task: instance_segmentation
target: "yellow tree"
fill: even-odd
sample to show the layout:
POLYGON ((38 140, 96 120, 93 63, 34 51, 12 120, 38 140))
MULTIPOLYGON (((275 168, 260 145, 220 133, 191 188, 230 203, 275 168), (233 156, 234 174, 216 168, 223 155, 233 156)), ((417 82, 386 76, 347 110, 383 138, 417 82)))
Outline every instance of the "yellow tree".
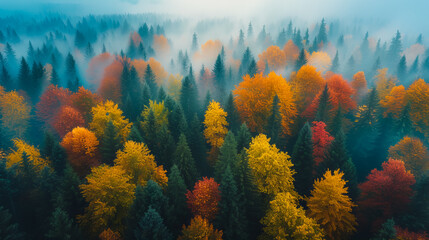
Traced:
POLYGON ((1 123, 3 128, 14 137, 23 137, 28 127, 28 123, 30 116, 31 106, 25 101, 24 97, 20 96, 16 91, 7 92, 1 91, 0 94, 0 107, 1 123))
POLYGON ((170 75, 167 81, 167 91, 170 96, 177 102, 180 100, 181 89, 183 76, 179 75, 181 74, 175 74, 177 75, 170 74, 170 75))
POLYGON ((141 114, 143 121, 140 122, 141 125, 143 130, 148 131, 147 128, 150 127, 154 127, 149 124, 147 120, 150 112, 151 111, 153 112, 155 119, 155 131, 158 132, 161 130, 161 127, 168 124, 168 110, 164 105, 164 101, 163 101, 159 103, 155 101, 150 100, 149 105, 150 106, 145 106, 145 108, 142 112, 141 114))
POLYGON ((324 230, 326 235, 331 239, 345 239, 356 230, 355 226, 357 225, 355 216, 352 213, 352 207, 355 206, 347 194, 349 188, 345 187, 346 181, 342 179, 345 174, 337 170, 332 173, 328 169, 322 179, 317 179, 314 183, 314 188, 311 192, 311 195, 307 201, 307 205, 309 209, 309 216, 318 222, 324 230))
POLYGON ((427 148, 423 144, 418 138, 414 138, 406 136, 400 141, 396 145, 389 147, 389 157, 393 159, 401 160, 405 163, 406 169, 411 171, 417 178, 422 176, 425 172, 429 170, 429 157, 427 148))
POLYGON ((410 106, 410 114, 413 125, 416 129, 418 131, 425 134, 427 138, 429 135, 429 84, 425 83, 424 79, 418 79, 408 88, 407 93, 407 98, 409 102, 410 106))
POLYGON ((376 86, 376 89, 380 99, 382 99, 390 93, 392 89, 396 84, 397 80, 396 78, 392 76, 387 74, 388 69, 386 68, 382 68, 384 69, 379 69, 377 70, 377 74, 374 78, 376 86))
POLYGON ((362 71, 360 71, 355 74, 354 74, 352 82, 351 80, 351 85, 352 87, 355 91, 353 98, 356 102, 359 102, 362 96, 368 91, 367 87, 367 83, 364 72, 362 71))
POLYGON ((86 177, 87 183, 80 185, 80 188, 83 196, 88 204, 85 210, 85 214, 78 216, 78 219, 85 229, 86 228, 95 236, 99 235, 103 230, 109 228, 114 231, 123 232, 123 227, 122 223, 125 218, 134 199, 135 185, 130 182, 131 178, 121 167, 113 167, 102 165, 92 169, 92 172, 86 177))
POLYGON ((309 58, 308 61, 308 65, 310 65, 316 67, 317 70, 323 73, 328 70, 331 66, 332 64, 331 59, 327 53, 322 51, 317 51, 319 52, 313 52, 309 58))
POLYGON ((291 162, 290 158, 286 153, 279 151, 276 146, 269 143, 269 139, 264 134, 260 134, 254 138, 253 138, 247 150, 249 166, 256 185, 259 191, 268 194, 274 195, 280 192, 290 192, 295 195, 293 183, 293 176, 295 172, 291 169, 293 165, 291 162))
POLYGON ((78 174, 82 177, 89 173, 92 167, 99 165, 99 154, 98 150, 99 142, 96 137, 94 133, 87 129, 82 127, 77 127, 65 135, 61 143, 61 145, 67 153, 68 159, 71 165, 78 174))
POLYGON ((272 70, 278 70, 283 69, 286 65, 286 57, 285 52, 281 50, 278 46, 270 46, 263 52, 257 56, 260 58, 257 64, 259 72, 264 72, 265 70, 266 65, 268 65, 269 69, 272 70))
POLYGON ((23 158, 23 154, 25 153, 28 158, 29 161, 36 169, 40 171, 41 170, 45 167, 49 165, 49 162, 41 157, 41 155, 39 151, 36 147, 33 146, 28 144, 22 140, 18 139, 13 139, 14 147, 11 151, 6 157, 6 165, 8 168, 16 164, 22 164, 23 158))
POLYGON ((227 114, 221 107, 219 103, 212 100, 209 105, 205 113, 204 125, 205 127, 204 131, 204 135, 207 141, 211 146, 210 156, 211 164, 214 164, 216 157, 218 149, 223 145, 224 138, 228 131, 227 127, 228 123, 226 120, 227 114))
POLYGON ((264 226, 264 231, 267 236, 267 239, 286 240, 292 239, 315 240, 320 240, 324 239, 322 231, 317 223, 313 219, 306 217, 304 209, 298 205, 298 199, 288 192, 279 192, 270 203, 270 206, 266 215, 261 221, 264 226))
POLYGON ((117 104, 116 104, 108 99, 105 103, 99 104, 96 107, 92 108, 92 121, 89 125, 99 139, 104 135, 104 132, 109 121, 112 121, 113 125, 119 130, 119 135, 124 143, 127 138, 129 133, 132 125, 122 114, 124 113, 119 109, 117 104))
POLYGON ((212 224, 210 224, 208 220, 203 218, 200 216, 196 216, 196 217, 192 219, 188 227, 184 225, 182 231, 182 235, 177 239, 180 240, 222 240, 223 231, 219 231, 215 229, 214 229, 212 224))
POLYGON ((115 160, 115 165, 119 167, 129 174, 131 178, 131 182, 135 184, 139 184, 145 186, 148 180, 152 180, 158 183, 161 187, 165 187, 167 185, 168 179, 162 165, 158 167, 155 162, 155 158, 144 143, 139 143, 132 141, 127 141, 124 146, 123 150, 119 150, 117 153, 117 157, 115 160))
POLYGON ((383 113, 384 117, 386 117, 391 116, 395 118, 399 118, 401 113, 407 102, 406 101, 406 91, 403 85, 399 85, 401 86, 396 86, 392 88, 389 94, 385 96, 385 98, 380 100, 380 106, 384 108, 384 112, 383 113))
POLYGON ((292 89, 295 95, 298 110, 301 112, 306 109, 306 108, 313 100, 316 95, 322 90, 326 83, 321 74, 321 73, 316 70, 316 67, 308 65, 303 65, 300 69, 296 74, 296 75, 291 81, 292 89))
POLYGON ((242 82, 233 91, 235 98, 234 100, 241 118, 249 127, 253 132, 264 132, 268 122, 271 113, 273 100, 276 94, 278 96, 279 100, 282 130, 283 134, 288 135, 297 113, 291 87, 281 75, 277 75, 272 71, 268 76, 264 76, 261 74, 255 74, 252 78, 248 75, 244 76, 242 82))

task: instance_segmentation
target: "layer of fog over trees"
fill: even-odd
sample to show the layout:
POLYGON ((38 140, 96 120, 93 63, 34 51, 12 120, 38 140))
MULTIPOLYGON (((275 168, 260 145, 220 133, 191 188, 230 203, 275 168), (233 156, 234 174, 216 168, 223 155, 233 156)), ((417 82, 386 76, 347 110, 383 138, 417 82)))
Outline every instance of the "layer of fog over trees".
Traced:
POLYGON ((196 222, 211 224, 212 239, 244 239, 274 239, 288 217, 297 217, 298 225, 286 227, 296 235, 278 239, 392 239, 396 236, 420 236, 428 240, 429 223, 428 186, 429 156, 427 151, 429 131, 429 57, 427 29, 398 22, 393 15, 388 17, 333 17, 331 13, 318 19, 282 16, 278 10, 272 20, 266 12, 263 17, 227 16, 194 17, 169 13, 68 15, 55 13, 35 14, 27 10, 20 12, 0 10, 0 54, 0 237, 13 239, 175 239, 192 234, 191 227, 196 222), (323 197, 317 198, 315 186, 330 177, 342 199, 344 218, 326 223, 317 210, 322 209, 323 197), (214 206, 195 206, 198 198, 206 198, 199 191, 208 190, 214 206), (127 166, 128 161, 143 158, 145 163, 127 166), (148 179, 136 176, 147 170, 148 179), (269 157, 254 156, 265 151, 269 157), (277 199, 281 210, 274 212, 277 199), (250 102, 254 108, 245 105, 250 102))

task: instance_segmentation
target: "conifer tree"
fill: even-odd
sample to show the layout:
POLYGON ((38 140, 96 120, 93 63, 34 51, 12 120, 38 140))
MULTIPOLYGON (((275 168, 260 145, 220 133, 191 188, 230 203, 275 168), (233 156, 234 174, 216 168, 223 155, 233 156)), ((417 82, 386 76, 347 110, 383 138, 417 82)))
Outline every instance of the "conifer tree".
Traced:
POLYGON ((278 141, 280 136, 281 131, 282 133, 281 124, 281 117, 279 109, 280 111, 279 99, 277 95, 275 95, 273 99, 273 101, 272 105, 269 119, 266 127, 267 137, 271 139, 270 143, 278 145, 278 141))
POLYGON ((102 155, 103 159, 103 163, 105 163, 109 165, 113 165, 113 162, 116 157, 116 153, 121 147, 121 137, 116 127, 114 126, 112 121, 109 121, 106 126, 103 136, 101 140, 100 151, 102 155))
POLYGON ((232 93, 231 91, 226 102, 225 106, 225 110, 227 113, 227 117, 226 119, 229 125, 229 130, 235 133, 237 133, 241 123, 240 124, 240 119, 239 114, 236 108, 232 93))
POLYGON ((306 60, 305 52, 304 48, 302 48, 296 61, 295 66, 295 71, 297 71, 303 66, 307 63, 307 58, 306 60))
POLYGON ((134 230, 135 240, 171 240, 173 239, 171 234, 165 225, 163 219, 157 211, 151 207, 149 208, 141 219, 138 223, 138 227, 134 230))
POLYGON ((152 99, 156 99, 158 88, 156 81, 156 77, 151 68, 149 64, 148 64, 146 68, 144 78, 145 84, 149 87, 151 100, 152 99))
POLYGON ((177 235, 180 231, 183 222, 187 221, 189 217, 189 214, 187 210, 186 196, 187 188, 178 168, 177 165, 173 165, 170 171, 168 178, 168 183, 166 191, 166 195, 168 199, 168 215, 167 213, 168 218, 166 220, 167 224, 174 234, 177 235))
POLYGON ((330 98, 327 83, 319 99, 319 103, 316 114, 315 121, 318 121, 329 122, 329 113, 331 109, 330 100, 330 98))
POLYGON ((234 172, 237 170, 237 144, 234 135, 230 130, 225 137, 224 144, 220 147, 219 152, 219 158, 215 165, 215 178, 217 182, 221 182, 222 178, 222 177, 228 166, 232 169, 230 170, 234 172))
POLYGON ((179 141, 178 141, 176 150, 174 154, 174 163, 178 168, 180 172, 180 173, 184 180, 187 187, 191 189, 194 184, 197 176, 197 170, 196 170, 194 158, 192 156, 191 151, 188 145, 186 138, 186 136, 182 133, 179 138, 179 141))
POLYGON ((296 172, 295 177, 295 187, 298 193, 305 196, 308 196, 312 187, 313 183, 313 167, 314 163, 313 156, 313 147, 312 134, 311 127, 307 121, 301 130, 300 130, 297 141, 294 146, 292 154, 292 163, 294 164, 294 168, 296 172))

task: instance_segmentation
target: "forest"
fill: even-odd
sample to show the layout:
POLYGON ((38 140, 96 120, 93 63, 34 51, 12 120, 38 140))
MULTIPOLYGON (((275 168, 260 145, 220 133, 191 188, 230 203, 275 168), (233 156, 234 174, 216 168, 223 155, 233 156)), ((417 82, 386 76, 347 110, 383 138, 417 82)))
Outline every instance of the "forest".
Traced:
POLYGON ((383 31, 365 22, 348 22, 333 18, 323 18, 310 22, 293 18, 269 22, 215 18, 195 20, 153 13, 88 15, 76 16, 55 13, 33 16, 18 13, 0 16, 0 239, 9 240, 26 239, 177 240, 283 240, 353 239, 390 240, 429 240, 429 81, 429 48, 423 34, 408 33, 406 29, 383 31))

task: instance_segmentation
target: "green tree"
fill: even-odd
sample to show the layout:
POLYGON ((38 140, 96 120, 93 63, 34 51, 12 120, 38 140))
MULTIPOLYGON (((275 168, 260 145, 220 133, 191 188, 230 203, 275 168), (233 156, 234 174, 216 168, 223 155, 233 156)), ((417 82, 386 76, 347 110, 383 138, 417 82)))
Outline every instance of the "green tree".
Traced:
POLYGON ((319 121, 328 122, 329 118, 329 113, 331 109, 330 100, 330 98, 327 84, 326 84, 324 89, 321 95, 320 94, 319 102, 315 118, 315 121, 319 121))
POLYGON ((31 91, 31 75, 30 68, 26 61, 24 57, 22 57, 21 62, 19 69, 18 78, 18 87, 23 90, 27 92, 31 91))
POLYGON ((0 239, 9 240, 17 240, 24 239, 24 236, 19 230, 18 224, 13 222, 12 220, 12 216, 7 209, 4 209, 1 205, 0 207, 0 239))
POLYGON ((307 62, 307 61, 305 53, 305 49, 303 48, 302 48, 296 61, 295 66, 295 71, 297 71, 303 66, 308 63, 307 62))
POLYGON ((176 150, 174 154, 174 163, 178 168, 184 180, 187 187, 191 189, 194 184, 197 176, 197 171, 195 166, 195 162, 190 149, 187 142, 185 134, 181 134, 178 141, 176 150))
POLYGON ((270 143, 278 145, 278 141, 280 136, 281 131, 282 133, 281 124, 281 117, 279 109, 280 111, 279 99, 277 95, 275 95, 273 99, 270 116, 268 120, 267 126, 265 128, 267 133, 267 137, 271 139, 270 143))
POLYGON ((225 90, 225 67, 221 54, 219 54, 216 59, 215 64, 213 69, 214 81, 217 91, 217 98, 220 99, 224 96, 225 90))
POLYGON ((162 218, 156 210, 151 207, 149 208, 139 222, 137 228, 134 232, 135 238, 138 240, 169 240, 173 239, 169 231, 164 224, 162 218))
POLYGON ((234 99, 232 93, 231 91, 226 102, 225 109, 225 110, 227 113, 227 121, 229 124, 229 130, 230 130, 235 133, 238 131, 241 123, 240 122, 240 117, 234 102, 234 99))
POLYGON ((394 228, 395 224, 394 220, 392 219, 388 219, 382 226, 374 238, 371 239, 374 240, 389 240, 396 239, 396 229, 394 228))
POLYGON ((166 221, 167 221, 169 227, 175 235, 179 234, 182 224, 187 221, 190 216, 187 210, 186 196, 187 188, 178 168, 177 165, 173 165, 173 166, 168 177, 168 185, 166 191, 166 195, 168 199, 168 212, 166 221))
POLYGON ((295 179, 295 186, 298 193, 302 195, 308 196, 312 187, 313 183, 313 167, 314 163, 313 154, 313 147, 312 134, 311 127, 307 121, 301 130, 300 130, 297 141, 294 146, 292 154, 292 163, 294 164, 294 168, 296 172, 295 179))
MULTIPOLYGON (((192 119, 194 115, 198 111, 199 107, 198 100, 198 91, 197 86, 193 78, 193 77, 194 76, 190 77, 187 76, 182 82, 181 92, 180 97, 180 103, 187 121, 190 122, 192 119)), ((189 68, 192 69, 192 67, 189 68)))
POLYGON ((234 173, 237 169, 237 143, 234 135, 230 130, 225 137, 223 145, 220 147, 219 152, 219 158, 215 165, 215 178, 217 182, 221 182, 223 174, 225 173, 227 167, 229 166, 234 173))
POLYGON ((144 83, 148 85, 150 92, 151 99, 156 99, 158 88, 156 81, 156 77, 149 64, 148 64, 145 71, 144 78, 144 83))
POLYGON ((116 153, 121 147, 121 137, 117 129, 114 125, 112 121, 109 121, 107 124, 103 134, 103 136, 101 140, 100 151, 102 155, 103 159, 103 162, 109 165, 113 165, 113 162, 116 157, 116 153))
POLYGON ((241 124, 240 128, 237 134, 237 151, 241 151, 244 148, 248 148, 251 141, 252 136, 249 130, 249 129, 245 123, 244 123, 242 124, 241 124))
POLYGON ((50 225, 48 233, 45 235, 47 239, 64 240, 68 240, 73 239, 73 236, 76 236, 77 229, 73 226, 73 221, 68 215, 65 211, 60 208, 56 208, 54 212, 52 214, 50 218, 50 222, 49 225, 50 225))

